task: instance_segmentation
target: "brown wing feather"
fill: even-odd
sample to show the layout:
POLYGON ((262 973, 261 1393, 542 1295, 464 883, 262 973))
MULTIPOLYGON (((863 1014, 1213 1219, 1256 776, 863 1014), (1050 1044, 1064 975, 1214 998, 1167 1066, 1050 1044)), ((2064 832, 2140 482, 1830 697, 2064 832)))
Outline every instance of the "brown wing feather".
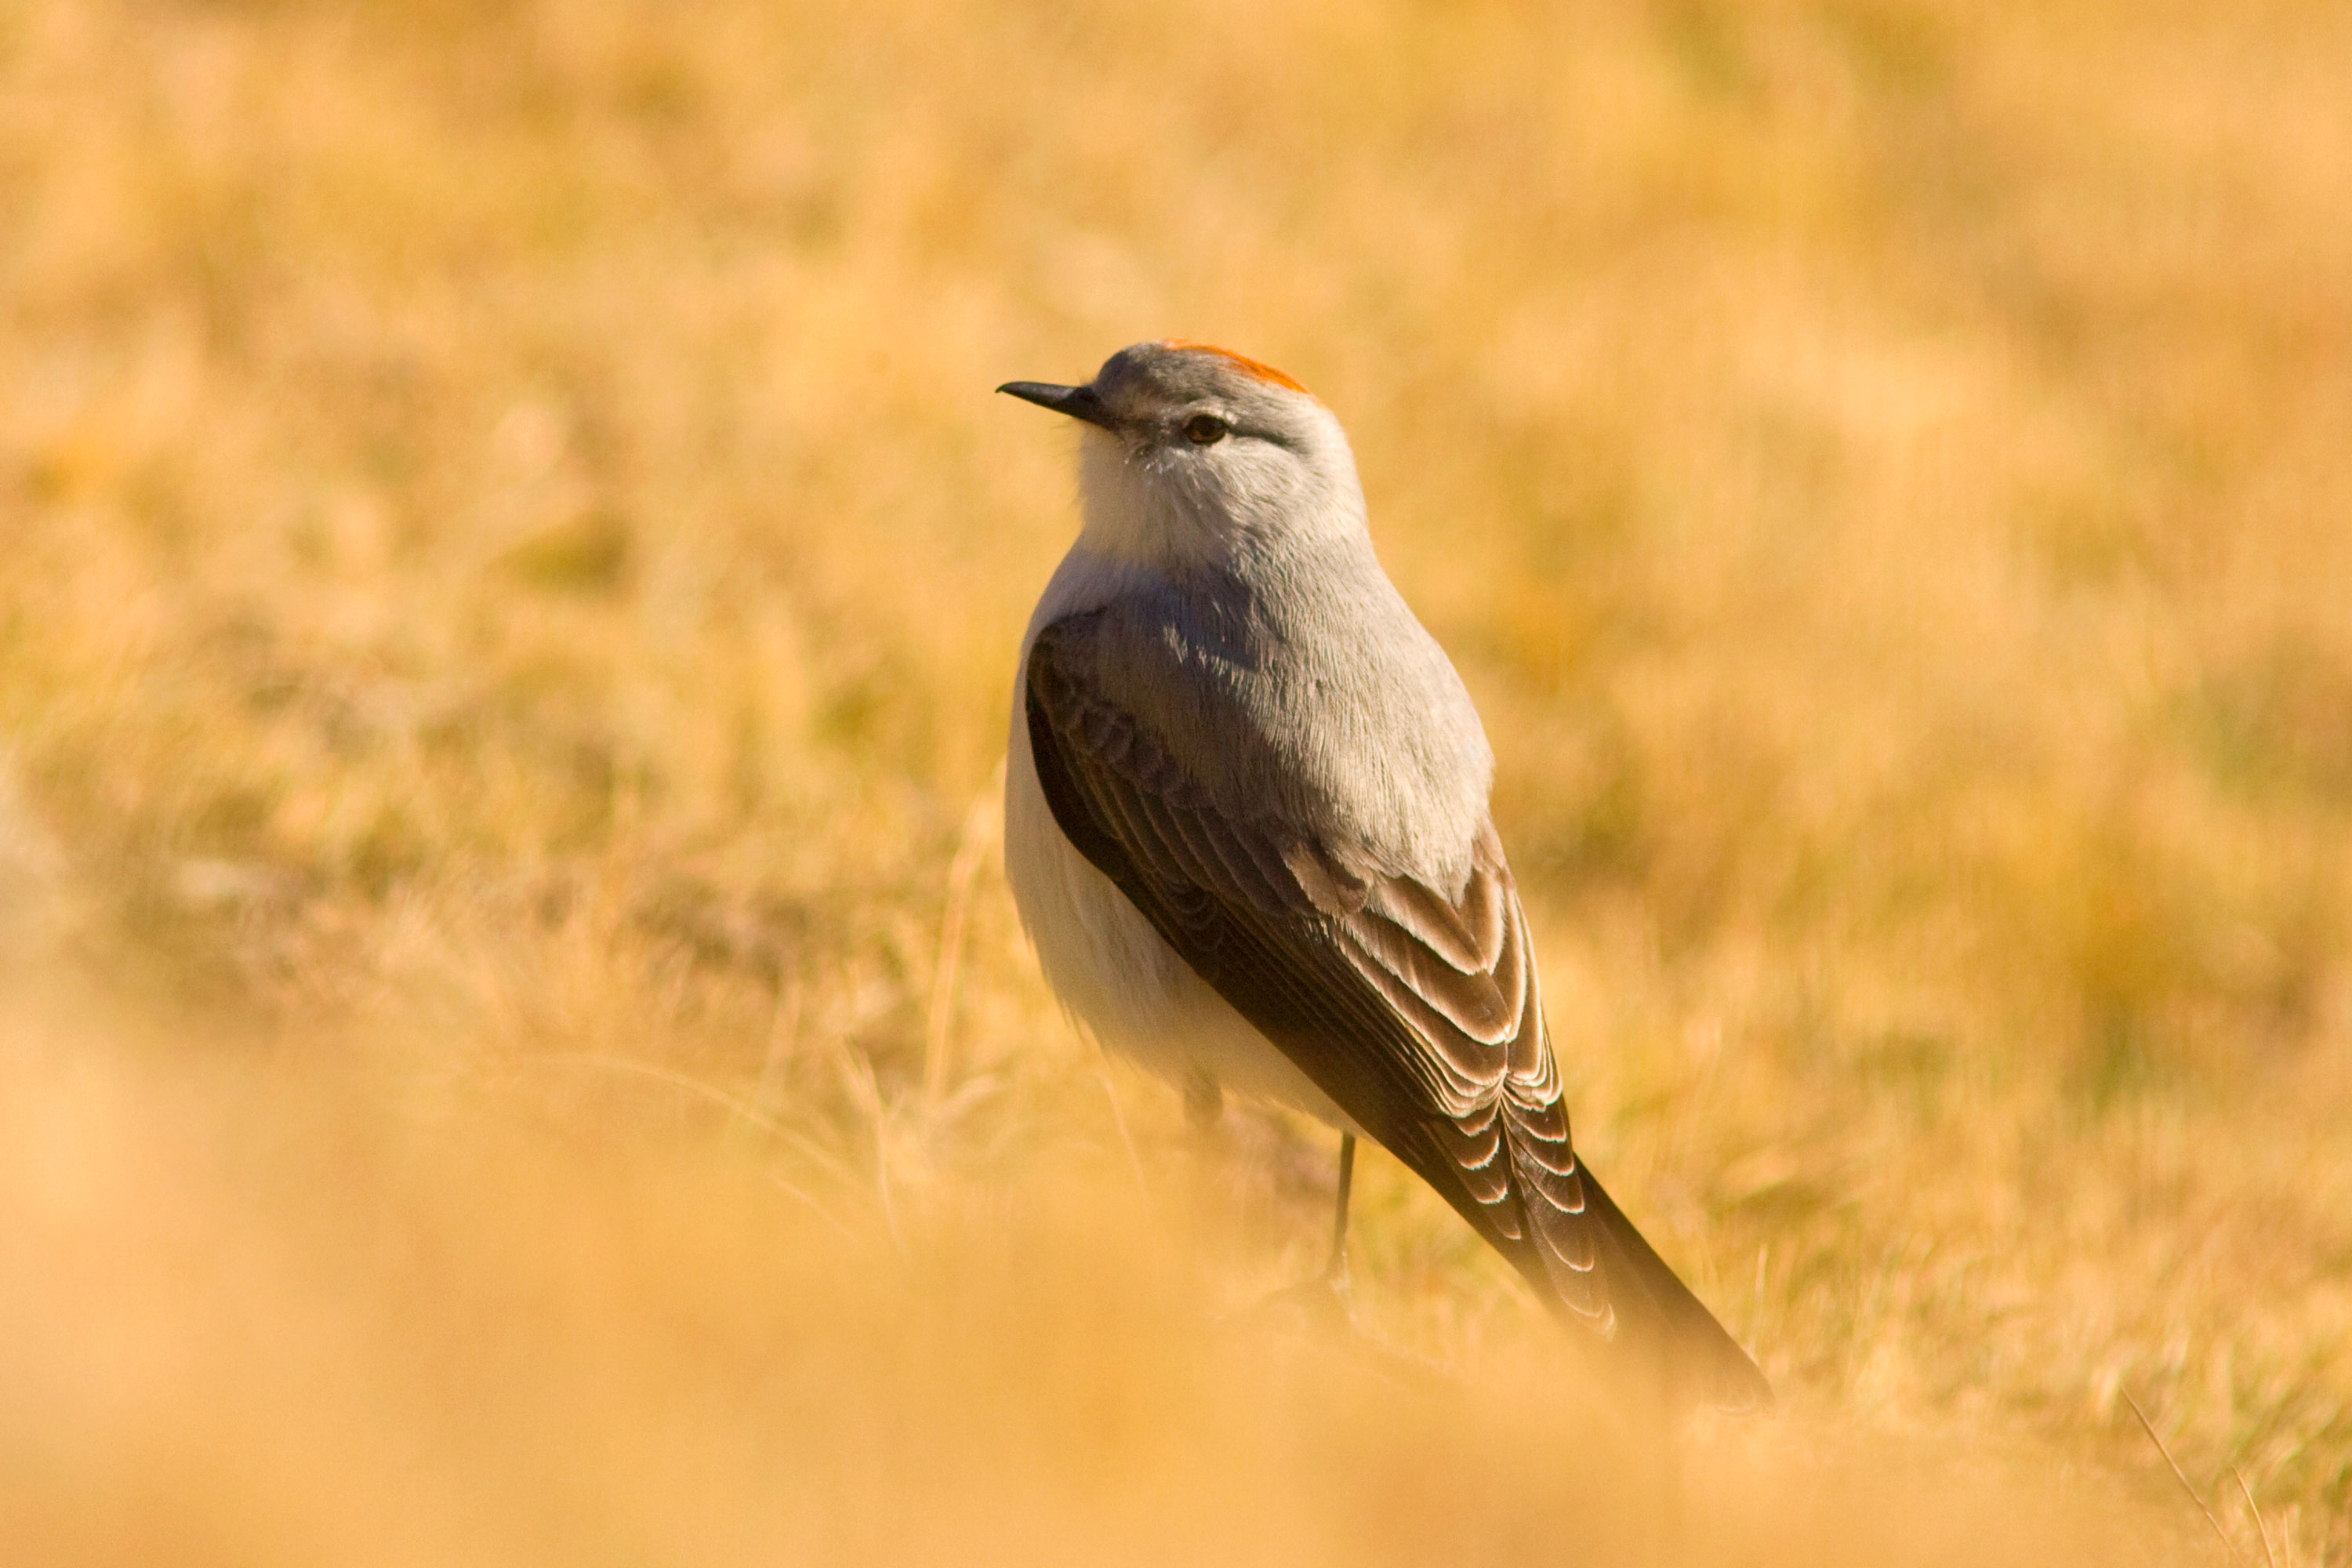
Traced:
POLYGON ((1085 857, 1120 888, 1181 955, 1362 1128, 1421 1175, 1559 1308, 1609 1332, 1631 1313, 1643 1338, 1677 1338, 1707 1366, 1708 1396, 1734 1405, 1769 1402, 1754 1365, 1620 1214, 1574 1155, 1556 1061, 1545 1033, 1535 963, 1517 891, 1491 824, 1480 830, 1464 887, 1449 892, 1266 821, 1225 813, 1117 702, 1089 689, 1062 645, 1084 636, 1094 616, 1079 616, 1045 628, 1030 652, 1024 701, 1038 778, 1058 825, 1085 857))

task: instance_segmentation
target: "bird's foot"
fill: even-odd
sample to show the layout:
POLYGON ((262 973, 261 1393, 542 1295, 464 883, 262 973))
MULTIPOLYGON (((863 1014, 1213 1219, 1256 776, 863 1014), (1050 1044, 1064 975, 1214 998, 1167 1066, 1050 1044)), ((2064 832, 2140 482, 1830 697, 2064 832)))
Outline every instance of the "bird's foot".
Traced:
POLYGON ((1387 1343, 1364 1329, 1355 1318, 1349 1275, 1343 1265, 1271 1293, 1225 1320, 1305 1341, 1321 1353, 1341 1356, 1347 1363, 1407 1387, 1430 1390, 1459 1386, 1460 1375, 1453 1367, 1387 1343))
POLYGON ((1350 1336, 1358 1335, 1353 1309, 1351 1281, 1343 1261, 1316 1276, 1272 1292, 1238 1315, 1244 1320, 1263 1320, 1294 1316, 1318 1331, 1350 1336))

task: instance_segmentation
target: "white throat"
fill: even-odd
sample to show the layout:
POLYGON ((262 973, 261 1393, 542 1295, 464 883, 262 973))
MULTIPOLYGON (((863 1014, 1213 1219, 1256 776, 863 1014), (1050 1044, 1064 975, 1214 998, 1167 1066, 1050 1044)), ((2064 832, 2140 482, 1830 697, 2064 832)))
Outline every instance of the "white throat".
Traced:
POLYGON ((1133 447, 1113 433, 1090 429, 1084 435, 1079 461, 1084 548, 1103 561, 1180 575, 1202 568, 1230 567, 1239 555, 1368 537, 1364 502, 1343 437, 1339 437, 1310 468, 1291 453, 1267 447, 1235 447, 1213 464, 1184 460, 1184 455, 1133 447))

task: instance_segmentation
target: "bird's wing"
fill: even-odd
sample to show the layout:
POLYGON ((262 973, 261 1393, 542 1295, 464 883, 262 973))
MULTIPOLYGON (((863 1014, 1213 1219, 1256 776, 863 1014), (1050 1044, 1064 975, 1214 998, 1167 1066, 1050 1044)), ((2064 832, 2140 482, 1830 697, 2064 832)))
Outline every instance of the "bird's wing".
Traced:
POLYGON ((1030 651, 1024 705, 1039 779, 1056 822, 1086 858, 1117 884, 1189 963, 1360 1125, 1442 1193, 1481 1233, 1570 1310, 1606 1329, 1611 1312, 1557 1073, 1543 1027, 1535 965, 1516 888, 1491 826, 1479 834, 1466 886, 1454 896, 1269 822, 1242 819, 1221 809, 1123 706, 1091 687, 1083 659, 1058 657, 1091 616, 1047 626, 1030 651))
POLYGON ((1768 1405, 1770 1390, 1746 1354, 1631 1225, 1574 1155, 1557 1066, 1545 1030, 1532 949, 1517 889, 1491 823, 1481 826, 1465 886, 1452 894, 1284 825, 1225 811, 1128 709, 1095 683, 1082 645, 1100 612, 1058 621, 1041 632, 1029 652, 1024 701, 1036 773, 1056 823, 1083 855, 1115 883, 1198 973, 1303 1070, 1355 1122, 1427 1181, 1554 1303, 1605 1332, 1628 1322, 1707 1398, 1732 1408, 1768 1405))

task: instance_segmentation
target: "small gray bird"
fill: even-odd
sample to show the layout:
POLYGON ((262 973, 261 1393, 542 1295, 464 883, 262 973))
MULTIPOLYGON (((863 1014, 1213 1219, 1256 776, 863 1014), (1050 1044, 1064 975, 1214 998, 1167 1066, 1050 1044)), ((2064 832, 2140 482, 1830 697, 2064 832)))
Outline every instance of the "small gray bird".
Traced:
POLYGON ((1686 1398, 1738 1409, 1769 1405, 1771 1392, 1753 1363, 1633 1227, 1574 1153, 1523 910, 1489 811, 1494 758, 1473 704, 1447 657, 1415 618, 1377 563, 1350 447, 1335 416, 1290 376, 1223 349, 1173 340, 1125 348, 1079 387, 1015 381, 998 389, 1082 421, 1083 531, 1049 583, 1026 632, 1011 724, 1005 865, 1048 982, 1098 1039, 1182 1088, 1192 1109, 1212 1114, 1225 1089, 1302 1109, 1343 1134, 1333 1269, 1340 1267, 1355 1138, 1374 1139, 1434 1188, 1557 1309, 1640 1354, 1686 1398))

